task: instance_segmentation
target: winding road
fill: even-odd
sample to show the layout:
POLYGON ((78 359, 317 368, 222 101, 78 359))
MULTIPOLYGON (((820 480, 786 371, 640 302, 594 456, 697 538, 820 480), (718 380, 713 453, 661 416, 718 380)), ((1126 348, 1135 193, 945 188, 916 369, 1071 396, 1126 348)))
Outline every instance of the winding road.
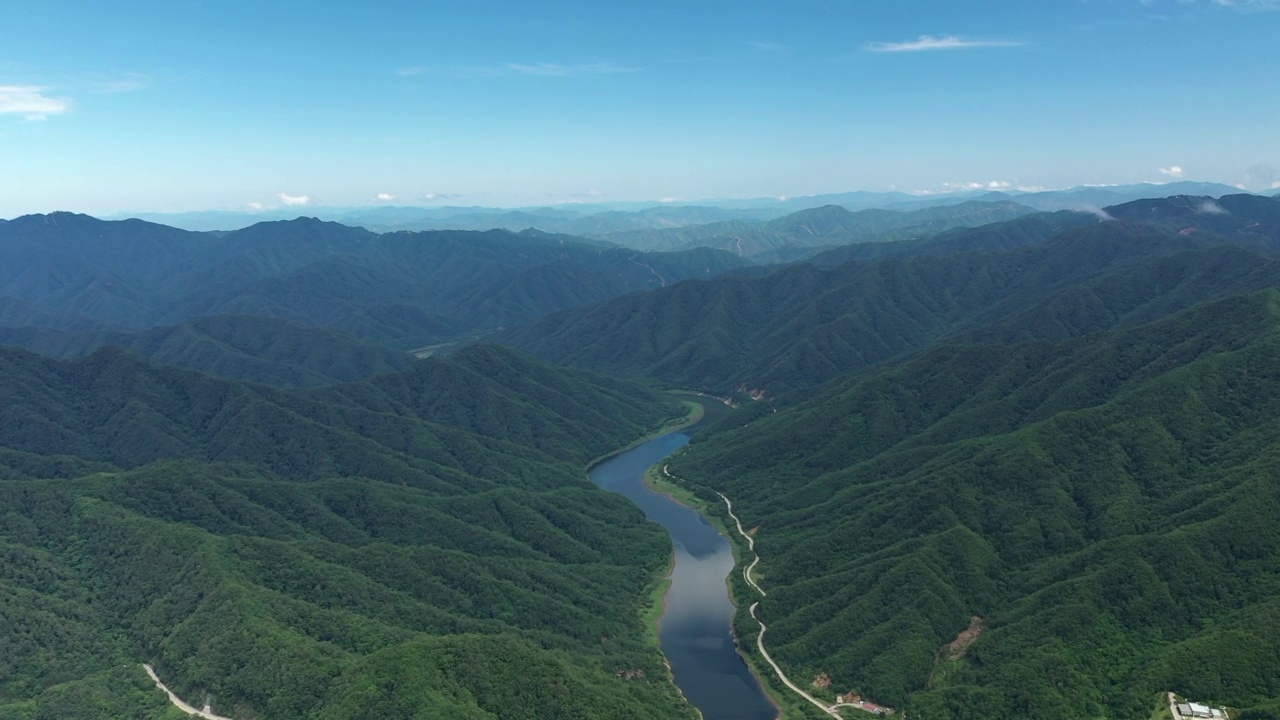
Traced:
MULTIPOLYGON (((756 641, 761 655, 774 671, 781 682, 809 703, 835 718, 843 718, 839 710, 843 707, 850 707, 869 712, 874 712, 880 708, 875 705, 868 706, 863 703, 844 703, 828 704, 814 697, 790 680, 781 668, 768 653, 764 641, 767 626, 757 616, 758 601, 749 607, 749 613, 761 628, 756 641)), ((754 551, 754 538, 745 531, 741 521, 734 512, 731 500, 725 494, 716 492, 725 503, 728 514, 733 520, 739 533, 746 542, 753 557, 752 561, 744 568, 743 575, 745 582, 763 597, 768 593, 753 579, 752 573, 760 561, 760 556, 754 551)), ((672 480, 678 482, 678 478, 669 472, 669 465, 664 464, 662 473, 672 480)))
POLYGON ((214 714, 207 703, 203 709, 198 709, 179 698, 161 681, 150 664, 143 664, 144 668, 159 689, 166 693, 171 703, 182 711, 205 720, 233 720, 226 717, 214 714))
POLYGON ((739 532, 748 544, 749 549, 752 553, 754 557, 753 561, 744 569, 744 580, 762 596, 768 595, 753 579, 751 575, 754 569, 760 560, 759 556, 754 552, 754 540, 744 529, 738 517, 733 513, 732 504, 729 498, 722 493, 717 493, 725 502, 729 515, 735 522, 739 532))
MULTIPOLYGON (((749 608, 750 616, 758 623, 760 630, 757 640, 758 647, 761 655, 772 668, 781 682, 807 701, 833 717, 842 718, 839 708, 848 707, 875 713, 879 706, 858 702, 854 703, 845 703, 827 704, 814 697, 790 680, 768 653, 764 641, 767 626, 758 617, 756 611, 759 603, 755 602, 749 608)), ((722 493, 716 493, 724 500, 728 514, 734 521, 740 534, 746 542, 754 557, 752 561, 744 570, 744 580, 762 596, 768 595, 754 580, 751 575, 761 558, 754 552, 754 539, 744 529, 740 520, 733 511, 731 500, 722 493)), ((664 465, 664 473, 669 477, 674 478, 664 465)))

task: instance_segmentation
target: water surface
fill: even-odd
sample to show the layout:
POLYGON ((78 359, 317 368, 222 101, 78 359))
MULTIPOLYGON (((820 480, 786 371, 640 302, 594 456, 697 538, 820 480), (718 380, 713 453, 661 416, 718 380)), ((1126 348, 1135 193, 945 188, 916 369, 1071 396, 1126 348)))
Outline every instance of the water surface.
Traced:
POLYGON ((658 437, 599 464, 589 471, 590 478, 599 486, 623 495, 637 504, 649 518, 663 526, 671 536, 675 547, 675 564, 665 610, 659 624, 659 643, 671 666, 676 684, 706 720, 773 720, 779 715, 737 652, 730 625, 735 608, 729 599, 726 578, 735 564, 728 541, 697 512, 647 488, 642 480, 646 470, 688 443, 695 427, 658 437))

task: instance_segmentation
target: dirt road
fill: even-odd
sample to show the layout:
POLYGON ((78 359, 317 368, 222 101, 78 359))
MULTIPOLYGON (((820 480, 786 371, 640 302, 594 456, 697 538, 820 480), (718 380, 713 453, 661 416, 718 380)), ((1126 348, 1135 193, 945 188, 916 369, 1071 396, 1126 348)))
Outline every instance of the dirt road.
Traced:
POLYGON ((146 671, 158 688, 165 692, 172 704, 188 714, 208 720, 233 720, 226 717, 214 714, 208 704, 202 709, 198 709, 179 698, 159 679, 152 666, 148 664, 143 664, 146 671))

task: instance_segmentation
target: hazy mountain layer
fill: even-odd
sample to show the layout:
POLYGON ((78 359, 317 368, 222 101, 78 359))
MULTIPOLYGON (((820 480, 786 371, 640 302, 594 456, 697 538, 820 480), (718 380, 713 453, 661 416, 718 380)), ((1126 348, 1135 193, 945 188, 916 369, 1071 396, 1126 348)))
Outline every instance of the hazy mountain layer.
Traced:
POLYGON ((398 370, 410 365, 414 359, 410 353, 358 340, 341 332, 274 318, 243 316, 218 316, 191 319, 181 325, 134 332, 85 331, 81 332, 59 331, 33 327, 17 328, 0 327, 0 344, 20 346, 54 358, 81 357, 103 346, 122 346, 159 363, 196 370, 213 375, 287 387, 306 387, 358 380, 373 374, 398 370))
POLYGON ((736 221, 663 230, 637 231, 604 235, 603 239, 630 247, 658 250, 677 249, 688 247, 712 247, 754 259, 775 258, 789 259, 816 248, 928 236, 957 227, 970 227, 1014 219, 1035 211, 1014 202, 968 202, 957 205, 937 207, 908 212, 871 209, 852 212, 835 204, 798 212, 765 222, 736 221))
MULTIPOLYGON (((929 254, 930 244, 911 244, 906 255, 824 269, 805 264, 761 277, 732 277, 677 286, 549 316, 531 326, 503 336, 505 342, 549 361, 614 373, 650 376, 671 384, 723 392, 757 390, 775 396, 861 372, 952 337, 1064 337, 1142 322, 1215 298, 1270 287, 1280 282, 1280 266, 1269 257, 1228 244, 1235 236, 1175 232, 1158 225, 1096 221, 1080 228, 1074 214, 1064 223, 1034 217, 938 236, 939 253, 929 254), (956 252, 961 247, 1016 246, 1007 252, 956 252)), ((1260 247, 1278 241, 1255 216, 1231 215, 1230 221, 1256 232, 1251 243, 1260 247)), ((1195 219, 1218 223, 1220 216, 1200 214, 1195 219)))
POLYGON ((644 254, 569 237, 501 231, 374 234, 362 229, 308 219, 257 225, 230 233, 191 233, 140 221, 106 222, 83 216, 61 213, 20 218, 0 225, 0 319, 9 327, 31 326, 75 330, 147 329, 159 325, 178 325, 194 317, 221 315, 264 316, 335 328, 368 342, 413 348, 501 326, 529 322, 546 313, 691 278, 707 278, 744 264, 732 255, 710 251, 670 254, 644 254))

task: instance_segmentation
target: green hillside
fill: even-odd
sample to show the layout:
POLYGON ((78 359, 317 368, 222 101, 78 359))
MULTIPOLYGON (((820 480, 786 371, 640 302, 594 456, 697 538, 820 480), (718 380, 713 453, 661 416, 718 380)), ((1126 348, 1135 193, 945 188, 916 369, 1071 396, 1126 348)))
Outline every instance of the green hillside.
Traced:
POLYGON ((123 347, 161 364, 196 370, 213 375, 287 387, 306 387, 358 380, 376 373, 398 371, 414 362, 407 352, 360 341, 339 331, 273 318, 245 316, 215 316, 191 319, 181 325, 133 332, 59 331, 38 327, 0 328, 0 344, 20 346, 54 358, 81 357, 107 345, 123 347))
MULTIPOLYGON (((731 277, 677 286, 549 316, 529 327, 502 336, 502 341, 548 361, 619 374, 653 377, 675 386, 702 388, 718 393, 760 391, 767 397, 802 397, 805 388, 850 377, 948 340, 1041 337, 1059 339, 1157 318, 1214 298, 1280 284, 1280 267, 1273 258, 1208 237, 1192 238, 1146 226, 1096 222, 1087 227, 1063 230, 1041 241, 1002 252, 966 252, 854 262, 827 269, 804 264, 761 277, 731 277)), ((998 224, 988 231, 1006 237, 998 224)))
MULTIPOLYGON (((194 233, 136 220, 110 222, 68 212, 20 217, 0 225, 0 327, 110 332, 180 326, 195 318, 226 315, 268 317, 339 330, 366 342, 408 349, 470 336, 476 332, 530 322, 548 313, 693 278, 709 278, 750 263, 731 254, 707 249, 694 252, 643 253, 581 238, 531 231, 449 231, 377 233, 311 218, 261 223, 233 232, 194 233)), ((217 363, 190 363, 191 368, 216 369, 217 363)), ((264 368, 235 376, 281 372, 264 368)), ((300 376, 289 384, 311 384, 300 376)), ((317 370, 304 364, 301 375, 317 370)), ((242 358, 221 363, 247 364, 242 358)))
POLYGON ((771 259, 782 254, 802 256, 817 248, 931 236, 950 229, 972 227, 1011 220, 1035 211, 1011 201, 995 202, 972 202, 908 211, 867 209, 854 212, 838 205, 828 205, 806 209, 768 221, 736 220, 674 228, 640 230, 607 234, 599 237, 627 246, 648 250, 675 250, 700 247, 714 248, 757 259, 771 259))
POLYGON ((81 360, 55 361, 14 349, 0 350, 0 442, 5 481, 0 482, 0 545, 6 558, 0 578, 0 717, 172 718, 172 713, 140 669, 148 661, 178 695, 238 718, 436 717, 503 718, 690 718, 640 620, 648 588, 670 556, 669 540, 629 503, 590 484, 581 470, 589 459, 625 443, 681 412, 678 403, 635 385, 540 366, 507 350, 479 347, 365 382, 307 391, 274 390, 154 365, 120 350, 103 350, 81 360))
MULTIPOLYGON (((1011 346, 944 346, 903 365, 740 427, 700 438, 670 467, 709 501, 726 492, 746 526, 755 528, 771 654, 797 677, 832 676, 832 692, 854 689, 920 718, 1145 718, 1157 692, 1168 689, 1237 707, 1264 704, 1280 696, 1280 606, 1275 599, 1280 576, 1276 437, 1280 435, 1280 293, 1229 299, 1141 327, 1053 343, 1041 341, 1011 346), (958 659, 944 649, 977 615, 986 632, 958 659)), ((740 618, 739 631, 754 635, 750 619, 740 618)))

